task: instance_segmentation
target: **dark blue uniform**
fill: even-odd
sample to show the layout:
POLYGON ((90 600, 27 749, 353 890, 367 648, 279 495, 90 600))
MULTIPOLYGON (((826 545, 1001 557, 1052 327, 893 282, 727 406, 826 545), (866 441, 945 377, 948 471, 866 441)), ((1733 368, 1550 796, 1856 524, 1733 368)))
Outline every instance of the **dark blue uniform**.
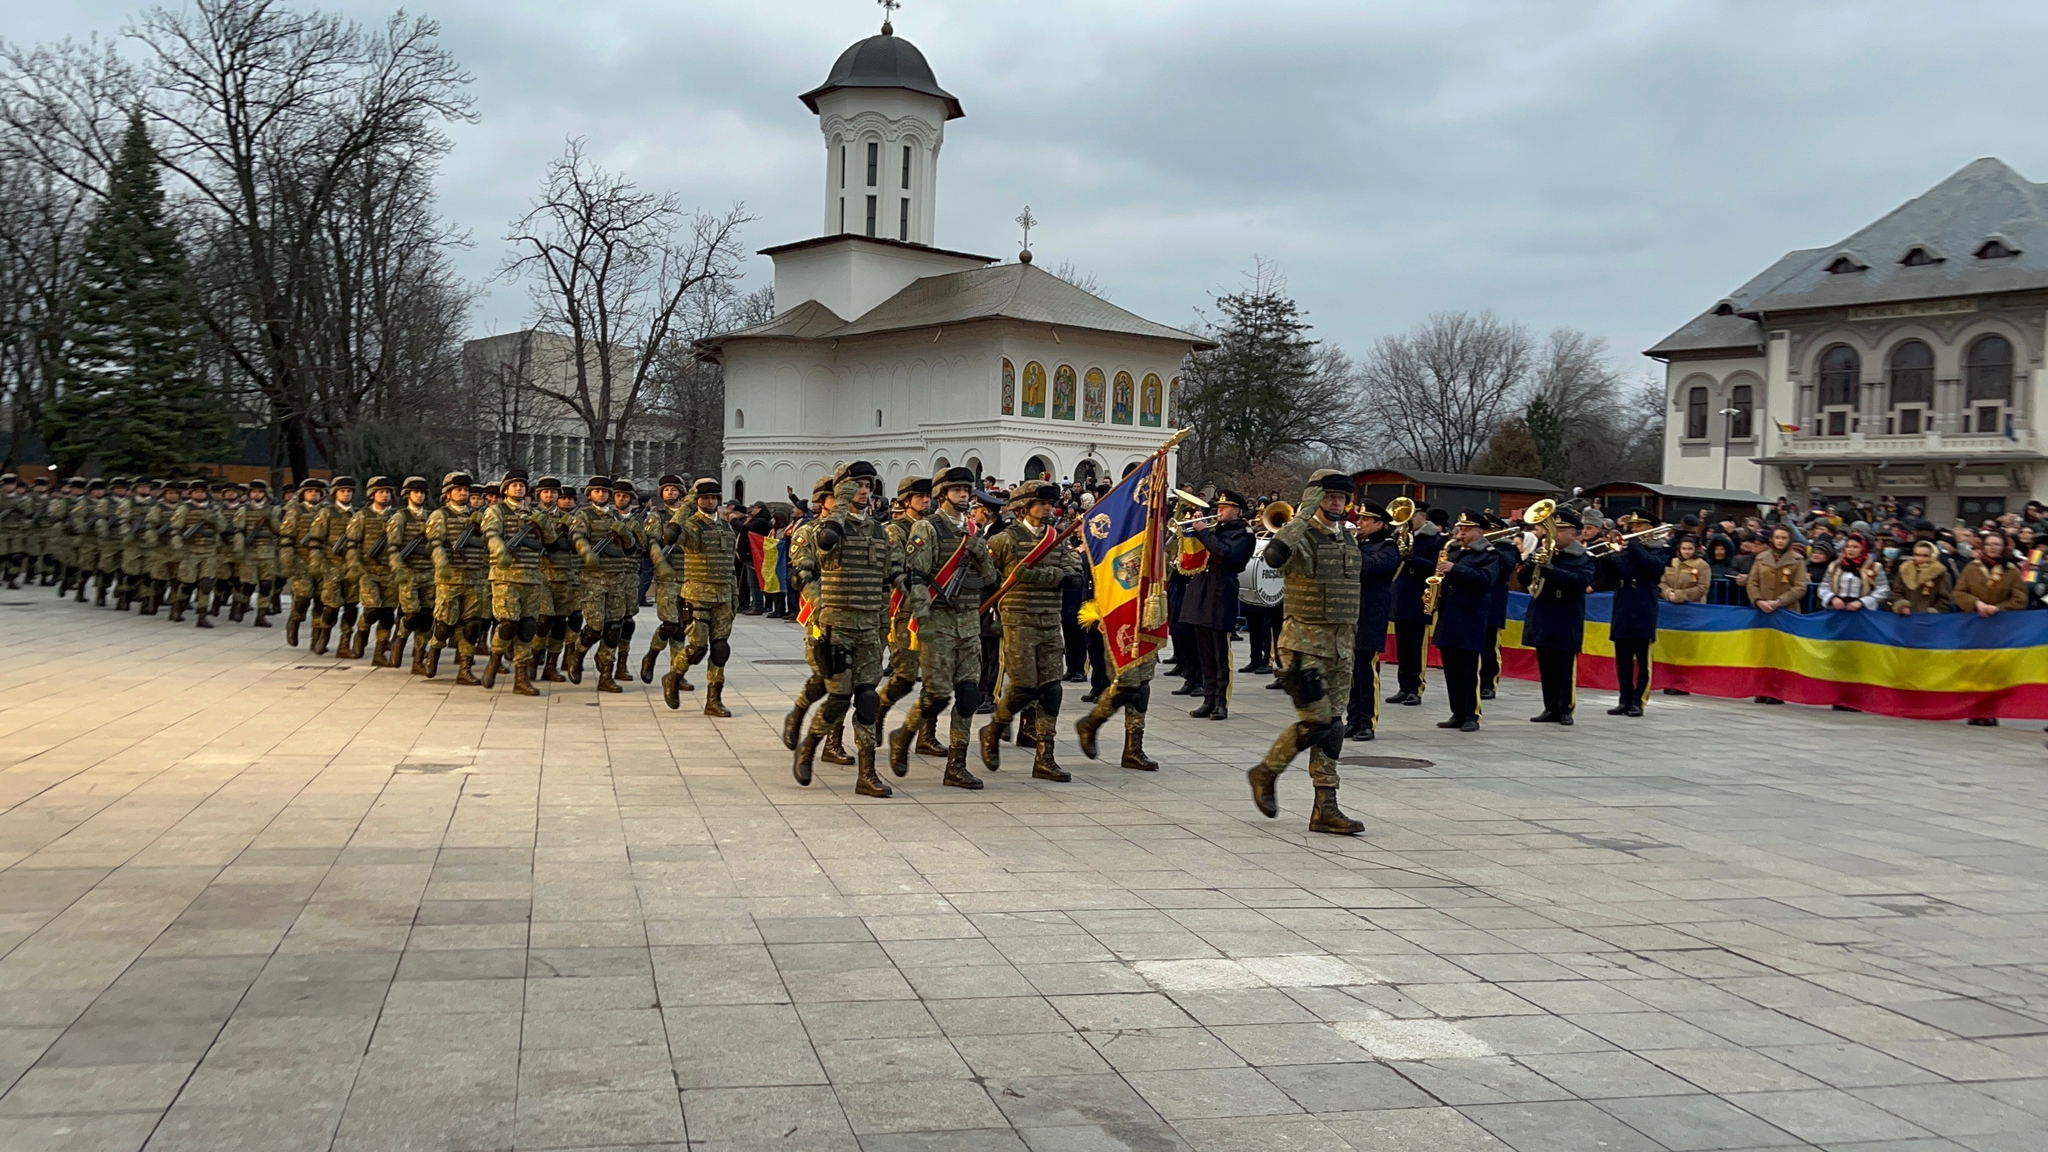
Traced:
POLYGON ((1482 710, 1479 695, 1480 657, 1492 645, 1491 608, 1494 590, 1500 580, 1502 559, 1489 544, 1467 549, 1452 542, 1443 553, 1453 561, 1442 582, 1433 637, 1440 653, 1451 719, 1443 727, 1476 725, 1482 710))
POLYGON ((1632 540, 1622 551, 1601 558, 1605 581, 1614 588, 1610 636, 1614 647, 1620 702, 1613 714, 1640 715, 1651 680, 1651 649, 1658 631, 1661 579, 1667 563, 1658 551, 1632 540))
POLYGON ((1195 716, 1214 716, 1225 709, 1231 669, 1230 640, 1239 612, 1239 577, 1252 558, 1254 539, 1243 521, 1220 522, 1193 535, 1208 551, 1205 570, 1191 577, 1179 608, 1179 622, 1189 628, 1199 666, 1205 700, 1195 716))
POLYGON ((1489 623, 1493 634, 1490 645, 1481 652, 1480 679, 1480 695, 1482 700, 1494 698, 1501 675, 1500 652, 1500 635, 1507 621, 1511 578, 1522 557, 1514 538, 1493 543, 1492 547, 1501 560, 1498 578, 1494 589, 1489 623))
POLYGON ((1380 663, 1393 606, 1395 580, 1402 563, 1394 529, 1384 528, 1370 536, 1360 538, 1361 566, 1360 615, 1356 633, 1353 674, 1346 739, 1370 740, 1378 722, 1380 698, 1380 663))
POLYGON ((1397 692, 1386 701, 1419 704, 1425 680, 1426 662, 1425 646, 1430 621, 1422 609, 1422 597, 1427 577, 1433 574, 1437 557, 1446 543, 1446 537, 1439 531, 1418 532, 1413 539, 1412 553, 1402 567, 1394 586, 1392 616, 1397 643, 1397 692))
MULTIPOLYGON (((1577 543, 1563 546, 1544 569, 1542 595, 1532 596, 1523 633, 1523 643, 1536 651, 1544 701, 1544 714, 1536 719, 1569 723, 1575 704, 1576 661, 1583 644, 1585 595, 1598 574, 1595 560, 1577 543)), ((1533 581, 1536 566, 1531 562, 1523 565, 1525 587, 1533 581)))

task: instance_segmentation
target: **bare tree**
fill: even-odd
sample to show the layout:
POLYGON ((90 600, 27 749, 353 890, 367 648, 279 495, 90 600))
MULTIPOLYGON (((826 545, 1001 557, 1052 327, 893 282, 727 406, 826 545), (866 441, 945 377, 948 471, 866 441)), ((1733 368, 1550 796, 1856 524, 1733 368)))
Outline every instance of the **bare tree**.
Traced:
POLYGON ((1389 462, 1432 471, 1464 473, 1490 441, 1504 417, 1516 411, 1532 370, 1533 345, 1525 329, 1486 313, 1436 313, 1405 335, 1381 337, 1367 356, 1361 372, 1365 410, 1375 439, 1390 455, 1389 462))
POLYGON ((643 192, 628 177, 603 170, 585 155, 581 140, 572 140, 546 170, 540 195, 506 237, 515 247, 501 274, 528 280, 535 328, 563 336, 567 362, 559 375, 535 372, 535 390, 569 407, 585 423, 593 448, 593 467, 602 473, 616 466, 619 445, 641 411, 654 370, 670 341, 686 334, 677 325, 693 299, 708 308, 732 294, 741 258, 739 230, 752 219, 739 204, 720 216, 684 210, 677 195, 643 192))
POLYGON ((1095 273, 1083 271, 1070 259, 1065 259, 1051 273, 1052 275, 1102 299, 1109 300, 1109 295, 1095 273))

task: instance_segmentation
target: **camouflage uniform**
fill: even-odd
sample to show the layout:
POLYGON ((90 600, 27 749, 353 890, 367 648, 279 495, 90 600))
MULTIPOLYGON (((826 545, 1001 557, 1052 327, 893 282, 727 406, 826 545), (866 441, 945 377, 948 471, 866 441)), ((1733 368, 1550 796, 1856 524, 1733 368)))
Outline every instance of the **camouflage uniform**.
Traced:
POLYGON ((182 504, 182 491, 175 482, 167 482, 160 493, 158 500, 145 517, 142 534, 145 544, 145 573, 148 589, 143 612, 151 615, 174 602, 179 583, 176 550, 169 540, 172 533, 172 519, 182 504))
POLYGON ((574 516, 573 495, 564 502, 559 479, 543 476, 535 485, 535 494, 553 530, 553 538, 542 554, 542 574, 547 586, 551 613, 541 621, 541 631, 545 646, 545 658, 539 677, 542 681, 559 682, 568 679, 557 667, 565 659, 565 647, 573 644, 572 635, 581 629, 582 564, 571 536, 571 521, 574 516))
POLYGON ((188 498, 178 504, 164 521, 166 532, 162 535, 170 561, 175 567, 176 590, 170 615, 171 623, 180 623, 189 604, 196 609, 198 628, 211 628, 212 595, 221 552, 226 543, 227 529, 220 505, 209 498, 206 484, 201 480, 188 486, 188 498))
POLYGON ((379 490, 391 495, 395 486, 388 477, 378 476, 370 478, 365 489, 370 501, 352 516, 346 530, 348 551, 362 609, 351 650, 358 658, 364 651, 373 625, 378 636, 372 667, 395 667, 397 656, 390 650, 398 606, 397 580, 390 565, 388 528, 393 509, 389 500, 380 508, 375 498, 379 490))
POLYGON ((599 692, 617 692, 617 652, 626 635, 630 603, 637 595, 638 534, 632 525, 614 513, 608 503, 612 482, 606 477, 592 477, 584 489, 590 500, 570 517, 571 540, 583 562, 582 626, 569 671, 570 681, 581 684, 583 654, 596 649, 599 692), (625 583, 617 578, 630 565, 631 575, 625 583), (606 502, 599 504, 597 494, 602 492, 606 502))
POLYGON ((59 496, 52 491, 53 483, 49 476, 40 476, 31 482, 26 503, 28 519, 23 541, 26 573, 34 586, 48 586, 56 582, 57 574, 52 571, 52 562, 48 552, 49 518, 51 503, 59 496))
POLYGON ((542 556, 554 537, 553 520, 525 497, 526 472, 514 469, 500 480, 503 499, 484 512, 480 529, 488 545, 492 614, 496 622, 491 658, 482 682, 485 688, 494 687, 496 675, 509 654, 514 675, 514 692, 523 695, 539 695, 531 682, 539 619, 554 615, 542 569, 542 556))
POLYGON ((458 684, 480 684, 473 672, 474 655, 487 607, 482 576, 488 561, 488 552, 477 529, 477 514, 465 495, 474 484, 468 473, 448 473, 442 484, 444 503, 429 515, 425 533, 435 575, 432 639, 424 674, 432 679, 438 672, 440 654, 452 638, 458 646, 458 684), (465 503, 458 505, 449 498, 453 489, 464 489, 465 503))
POLYGON ((18 589, 20 576, 25 559, 25 542, 27 527, 31 517, 28 496, 16 473, 0 474, 0 579, 8 589, 18 589))
MULTIPOLYGON (((889 655, 884 680, 878 692, 884 719, 895 703, 909 695, 921 677, 921 664, 913 623, 921 614, 926 596, 925 586, 913 580, 908 581, 900 595, 892 595, 885 622, 889 655)), ((920 503, 929 506, 933 481, 912 474, 899 481, 895 515, 885 527, 890 543, 900 557, 909 558, 911 532, 925 514, 915 506, 920 503)))
MULTIPOLYGON (((683 573, 677 596, 677 627, 685 642, 672 650, 670 673, 664 677, 664 697, 671 708, 679 707, 678 691, 690 666, 707 659, 705 715, 728 718, 731 714, 722 703, 725 667, 730 655, 729 639, 737 607, 738 590, 733 559, 737 554, 737 535, 731 526, 699 505, 676 513, 669 527, 682 551, 683 573)), ((697 480, 692 492, 694 499, 716 501, 721 492, 716 479, 697 480)))
POLYGON ((1054 760, 1053 745, 1065 671, 1063 635, 1061 624, 1065 582, 1084 573, 1079 553, 1060 543, 1032 564, 1025 559, 1053 527, 1034 528, 1020 517, 1036 504, 1055 501, 1058 487, 1046 482, 1020 484, 1011 495, 1020 518, 991 537, 988 549, 1005 582, 1016 576, 1012 589, 996 607, 1002 624, 1001 665, 1007 682, 988 725, 981 730, 981 755, 986 768, 997 769, 999 743, 1012 715, 1029 706, 1036 706, 1033 778, 1063 781, 1071 778, 1054 760))
POLYGON ((309 565, 317 575, 322 613, 315 625, 310 650, 317 655, 325 652, 328 639, 336 633, 336 657, 343 660, 359 654, 351 650, 351 633, 360 609, 359 582, 360 570, 349 552, 348 528, 359 507, 354 501, 355 481, 351 476, 336 476, 329 485, 332 500, 315 515, 306 536, 310 542, 309 565))
MULTIPOLYGON (((809 611, 804 639, 804 653, 811 674, 799 688, 793 707, 783 724, 782 736, 785 747, 795 752, 801 741, 807 711, 826 695, 824 666, 821 659, 822 633, 815 616, 819 575, 813 537, 819 523, 830 510, 827 506, 833 497, 834 481, 830 476, 818 478, 811 495, 816 517, 795 529, 789 537, 789 568, 800 620, 805 620, 804 611, 809 611)), ((848 765, 854 761, 843 749, 843 720, 828 734, 820 756, 827 764, 848 765)))
POLYGON ((965 767, 973 720, 980 701, 980 603, 997 578, 987 542, 971 519, 948 505, 951 491, 971 491, 975 479, 968 468, 952 468, 929 482, 938 504, 930 514, 912 522, 905 538, 906 563, 909 579, 920 586, 916 612, 915 649, 924 690, 890 738, 890 766, 897 776, 906 775, 912 739, 920 737, 951 704, 952 710, 943 783, 972 790, 984 786, 965 767), (941 573, 958 556, 952 574, 941 573))
POLYGON ((835 509, 819 523, 812 537, 819 576, 817 621, 823 630, 822 660, 828 696, 797 752, 793 773, 800 784, 809 784, 814 753, 828 731, 853 710, 858 769, 857 794, 884 797, 893 791, 875 775, 880 699, 875 689, 881 678, 885 643, 884 628, 888 591, 903 584, 902 553, 890 545, 884 524, 856 511, 855 498, 877 480, 872 465, 860 460, 841 468, 835 476, 835 509))
POLYGON ((118 510, 117 532, 121 543, 120 569, 122 585, 116 607, 124 612, 132 605, 140 604, 148 611, 150 548, 151 538, 145 530, 148 513, 160 500, 157 482, 138 478, 133 484, 128 502, 118 510))
MULTIPOLYGON (((682 575, 677 569, 681 551, 676 522, 694 512, 693 505, 682 496, 683 483, 677 475, 663 475, 658 482, 659 498, 651 512, 648 524, 648 552, 654 569, 650 592, 657 614, 658 623, 650 639, 650 646, 642 658, 639 672, 642 683, 652 682, 656 661, 664 650, 672 650, 671 663, 676 664, 684 645, 681 609, 682 575), (672 500, 667 493, 673 488, 678 495, 672 500)), ((685 683, 679 682, 679 690, 693 690, 685 683)))
POLYGON ((410 494, 416 492, 431 496, 429 484, 423 476, 409 476, 402 485, 400 503, 385 522, 388 565, 392 574, 399 609, 397 634, 390 656, 394 667, 400 662, 408 638, 413 644, 412 674, 424 675, 427 649, 434 626, 435 580, 433 555, 425 537, 432 506, 424 500, 418 510, 411 507, 410 494))
POLYGON ((43 541, 46 569, 56 572, 60 598, 69 593, 76 571, 75 561, 76 549, 70 526, 70 514, 73 507, 83 497, 84 481, 80 476, 66 480, 59 490, 51 495, 44 505, 42 515, 43 541))
POLYGON ((279 575, 279 553, 282 509, 269 501, 269 488, 265 482, 258 480, 250 483, 250 496, 236 509, 234 524, 241 546, 241 552, 237 562, 237 580, 229 620, 239 622, 246 616, 254 599, 255 627, 271 627, 268 618, 279 575))
POLYGON ((75 602, 84 603, 89 585, 93 583, 98 573, 100 544, 99 521, 105 507, 107 486, 104 480, 94 479, 88 483, 86 492, 73 498, 68 507, 63 528, 70 551, 70 568, 67 572, 66 581, 75 585, 75 602))
POLYGON ((630 641, 635 632, 640 590, 639 580, 641 563, 647 552, 647 532, 641 518, 620 507, 629 508, 634 489, 630 481, 620 478, 614 482, 612 514, 618 530, 621 555, 613 555, 610 549, 600 549, 602 564, 611 587, 607 594, 608 600, 618 613, 618 638, 613 660, 613 675, 616 681, 625 681, 629 678, 630 641))
POLYGON ((327 487, 325 480, 306 478, 288 505, 281 510, 279 535, 280 579, 289 579, 292 603, 287 620, 286 637, 288 645, 297 646, 300 626, 311 615, 318 625, 319 575, 315 565, 316 551, 312 533, 313 524, 323 508, 327 487))
POLYGON ((1296 516, 1270 538, 1263 560, 1283 572, 1286 612, 1276 645, 1280 676, 1297 710, 1297 722, 1279 736, 1261 762, 1248 773, 1256 806, 1269 818, 1278 815, 1274 782, 1303 749, 1310 753, 1309 769, 1316 797, 1310 823, 1311 830, 1352 834, 1363 828, 1338 810, 1335 799, 1344 729, 1343 711, 1350 695, 1363 563, 1355 532, 1342 520, 1333 528, 1321 524, 1316 513, 1325 492, 1352 493, 1354 484, 1345 473, 1323 470, 1312 475, 1296 516))

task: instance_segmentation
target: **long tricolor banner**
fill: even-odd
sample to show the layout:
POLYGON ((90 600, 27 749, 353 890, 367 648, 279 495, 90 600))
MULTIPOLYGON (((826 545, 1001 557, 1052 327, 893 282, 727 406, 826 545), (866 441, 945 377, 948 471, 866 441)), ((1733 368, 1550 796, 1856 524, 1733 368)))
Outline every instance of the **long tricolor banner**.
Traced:
MULTIPOLYGON (((1917 719, 1948 720, 1982 717, 2048 720, 2048 612, 2011 612, 1985 618, 1963 612, 1907 617, 1888 612, 1764 613, 1749 606, 1661 605, 1651 689, 1676 688, 1704 695, 1737 698, 1763 695, 1809 705, 1842 704, 1867 712, 1917 719)), ((1588 596, 1584 651, 1579 662, 1579 683, 1587 688, 1616 688, 1609 633, 1613 596, 1605 593, 1588 596)), ((1503 671, 1521 679, 1536 679, 1535 654, 1520 643, 1529 597, 1513 592, 1502 640, 1503 671)))

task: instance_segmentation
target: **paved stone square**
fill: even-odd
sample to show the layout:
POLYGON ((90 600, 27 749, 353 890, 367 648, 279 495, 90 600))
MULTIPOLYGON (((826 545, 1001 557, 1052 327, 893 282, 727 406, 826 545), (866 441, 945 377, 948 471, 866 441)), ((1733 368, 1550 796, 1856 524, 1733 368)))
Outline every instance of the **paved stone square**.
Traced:
POLYGON ((847 768, 796 788, 774 729, 801 674, 794 626, 740 620, 726 722, 668 710, 641 684, 616 697, 559 684, 538 701, 311 657, 246 626, 206 633, 21 592, 0 597, 0 1098, 0 1150, 679 1149, 1428 1152, 1828 1148, 1874 1152, 2036 1152, 2048 1144, 2047 752, 2033 723, 1986 729, 1657 695, 1645 720, 1612 719, 1588 692, 1576 729, 1532 726, 1534 688, 1510 682, 1477 736, 1438 733, 1439 707, 1392 709, 1379 742, 1346 750, 1414 764, 1348 767, 1344 801, 1370 828, 1355 841, 1307 834, 1305 772, 1283 778, 1281 820, 1256 815, 1241 775, 1284 720, 1281 695, 1243 682, 1227 723, 1188 720, 1161 691, 1148 748, 1166 767, 1154 775, 1083 762, 1067 743, 1068 786, 1031 781, 1021 753, 976 794, 938 786, 939 763, 921 759, 892 800, 856 799, 847 768))

